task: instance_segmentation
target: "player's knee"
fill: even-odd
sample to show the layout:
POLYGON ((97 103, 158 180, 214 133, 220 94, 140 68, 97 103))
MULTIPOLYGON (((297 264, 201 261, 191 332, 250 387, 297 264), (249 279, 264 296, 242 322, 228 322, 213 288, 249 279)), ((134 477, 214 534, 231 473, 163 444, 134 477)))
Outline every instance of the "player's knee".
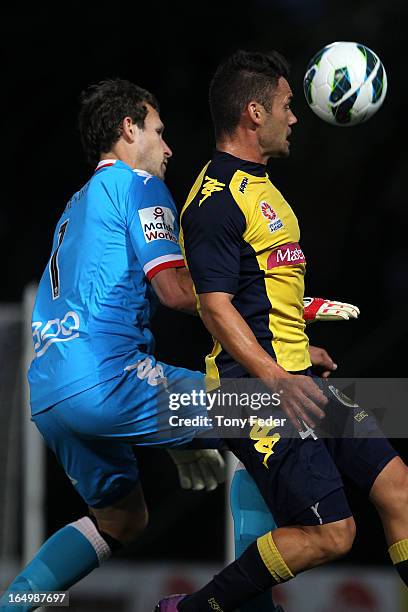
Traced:
POLYGON ((400 477, 393 487, 390 495, 386 502, 386 506, 390 508, 393 514, 398 515, 402 513, 406 513, 408 506, 408 470, 406 470, 406 474, 400 477))
POLYGON ((308 555, 312 561, 312 565, 319 565, 331 561, 344 555, 349 551, 353 543, 355 535, 355 526, 354 519, 351 517, 343 520, 325 524, 320 526, 306 527, 302 527, 305 536, 303 546, 304 550, 309 549, 308 555))
POLYGON ((103 532, 107 534, 119 542, 122 546, 126 546, 138 538, 147 526, 148 522, 148 512, 146 507, 143 510, 133 513, 112 521, 108 521, 97 519, 98 528, 103 532))
POLYGON ((391 515, 398 516, 401 512, 405 514, 408 507, 408 467, 404 464, 400 458, 397 458, 386 467, 374 483, 370 497, 373 502, 380 511, 391 515))
POLYGON ((320 547, 320 551, 323 557, 324 561, 329 561, 343 556, 349 552, 352 546, 355 537, 356 529, 354 520, 351 516, 350 518, 345 519, 324 525, 321 530, 320 547))
POLYGON ((142 533, 147 526, 148 522, 148 512, 146 508, 144 510, 133 515, 125 521, 123 521, 119 527, 119 536, 118 538, 124 545, 129 544, 138 538, 142 533))

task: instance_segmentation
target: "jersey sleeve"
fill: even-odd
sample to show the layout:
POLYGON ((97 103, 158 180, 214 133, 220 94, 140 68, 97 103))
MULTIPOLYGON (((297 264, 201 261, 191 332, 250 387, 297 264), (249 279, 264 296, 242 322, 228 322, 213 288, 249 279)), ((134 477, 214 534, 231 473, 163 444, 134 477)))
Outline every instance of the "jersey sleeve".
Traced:
POLYGON ((228 190, 221 193, 214 194, 201 204, 193 201, 185 210, 181 219, 186 260, 196 289, 196 293, 219 292, 234 294, 238 291, 240 267, 240 257, 243 240, 242 235, 246 227, 245 217, 228 190))
POLYGON ((179 245, 179 236, 178 213, 170 192, 161 180, 144 172, 142 177, 136 176, 131 186, 128 199, 128 225, 133 248, 146 276, 150 280, 161 270, 168 268, 186 266, 179 245))

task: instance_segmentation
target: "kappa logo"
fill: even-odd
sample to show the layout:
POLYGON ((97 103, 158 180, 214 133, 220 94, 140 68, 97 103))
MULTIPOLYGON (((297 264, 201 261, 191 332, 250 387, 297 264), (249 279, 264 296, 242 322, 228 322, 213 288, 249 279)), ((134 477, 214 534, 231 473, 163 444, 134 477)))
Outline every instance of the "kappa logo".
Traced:
POLYGON ((206 176, 205 181, 203 187, 201 191, 201 195, 203 196, 199 202, 199 206, 209 197, 215 192, 223 191, 225 184, 220 182, 216 179, 206 176))
POLYGON ((260 204, 261 213, 270 223, 268 224, 269 230, 272 233, 282 228, 283 227, 283 223, 269 203, 263 200, 260 204))
POLYGON ((174 214, 170 208, 158 205, 157 206, 149 207, 138 210, 141 225, 146 243, 150 243, 156 240, 166 240, 176 243, 178 242, 176 234, 174 214))
POLYGON ((244 177, 241 182, 239 189, 239 192, 244 193, 249 181, 247 177, 244 177))
POLYGON ((264 426, 260 424, 260 420, 258 420, 251 429, 250 434, 250 438, 255 441, 254 446, 255 450, 264 455, 263 464, 269 470, 268 459, 274 452, 274 447, 279 441, 281 439, 281 435, 277 432, 272 435, 269 435, 270 431, 277 426, 276 425, 270 426, 264 426))
POLYGON ((149 180, 153 178, 153 175, 144 170, 136 169, 134 169, 134 172, 138 175, 145 178, 144 179, 143 184, 145 185, 147 184, 149 180))

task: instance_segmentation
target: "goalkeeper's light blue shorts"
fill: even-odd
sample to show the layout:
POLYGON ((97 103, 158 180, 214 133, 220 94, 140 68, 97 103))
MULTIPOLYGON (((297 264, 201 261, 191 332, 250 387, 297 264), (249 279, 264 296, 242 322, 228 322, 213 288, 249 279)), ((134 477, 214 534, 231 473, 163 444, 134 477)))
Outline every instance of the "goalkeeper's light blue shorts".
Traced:
POLYGON ((198 402, 200 392, 205 393, 204 377, 202 373, 167 365, 157 361, 151 355, 146 357, 116 377, 59 402, 33 418, 46 443, 54 452, 75 488, 88 505, 95 508, 108 506, 129 494, 139 480, 138 468, 132 445, 169 447, 189 444, 204 428, 198 424, 207 413, 205 404, 198 402), (196 403, 187 403, 193 389, 196 393, 196 403), (183 402, 176 401, 182 394, 186 394, 183 402), (186 422, 182 419, 194 419, 193 423, 186 422))

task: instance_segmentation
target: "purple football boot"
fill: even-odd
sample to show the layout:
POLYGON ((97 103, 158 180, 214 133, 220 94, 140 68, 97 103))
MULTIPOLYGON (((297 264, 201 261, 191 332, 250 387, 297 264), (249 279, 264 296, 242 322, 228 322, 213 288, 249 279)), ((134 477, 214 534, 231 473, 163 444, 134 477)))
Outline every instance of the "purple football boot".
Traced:
POLYGON ((183 594, 179 595, 172 595, 161 600, 157 605, 154 612, 178 612, 177 605, 187 595, 183 594))

